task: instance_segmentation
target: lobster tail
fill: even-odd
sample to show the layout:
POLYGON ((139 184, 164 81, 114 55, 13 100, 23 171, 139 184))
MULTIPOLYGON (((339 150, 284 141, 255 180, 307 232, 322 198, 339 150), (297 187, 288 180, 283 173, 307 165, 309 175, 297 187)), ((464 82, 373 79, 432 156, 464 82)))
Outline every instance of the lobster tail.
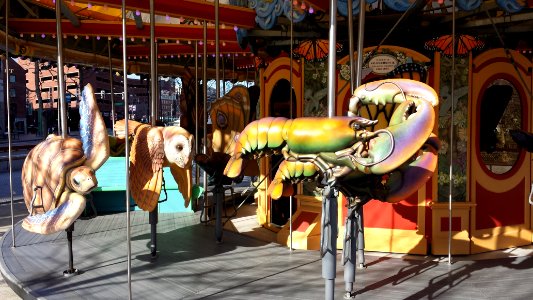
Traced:
POLYGON ((249 123, 238 136, 229 161, 224 171, 224 175, 231 178, 237 177, 241 174, 244 167, 243 158, 260 157, 267 153, 274 152, 285 145, 286 141, 286 127, 292 120, 280 117, 267 117, 249 123))

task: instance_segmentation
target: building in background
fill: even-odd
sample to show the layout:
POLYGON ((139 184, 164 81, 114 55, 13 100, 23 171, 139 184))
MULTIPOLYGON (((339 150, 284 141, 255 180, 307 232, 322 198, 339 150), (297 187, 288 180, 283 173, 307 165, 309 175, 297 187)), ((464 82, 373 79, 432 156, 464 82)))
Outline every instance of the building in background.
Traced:
MULTIPOLYGON (((45 135, 57 130, 58 126, 58 116, 59 98, 57 70, 57 66, 52 62, 26 59, 19 59, 15 61, 26 71, 25 78, 26 97, 28 105, 28 109, 27 122, 30 132, 34 132, 40 135, 45 135)), ((64 68, 66 90, 67 116, 71 120, 71 113, 77 106, 80 90, 79 71, 75 66, 67 65, 64 68)))
POLYGON ((6 79, 6 72, 4 71, 6 67, 6 60, 4 57, 0 62, 0 68, 2 71, 0 75, 0 135, 3 139, 7 130, 8 115, 7 106, 7 102, 9 98, 11 114, 11 124, 12 132, 16 134, 22 133, 26 133, 27 124, 26 119, 27 106, 26 103, 26 83, 25 70, 13 59, 9 57, 9 66, 6 79), (7 92, 7 80, 9 80, 9 92, 7 92))
POLYGON ((179 97, 177 93, 177 84, 175 79, 168 77, 159 79, 160 95, 161 95, 160 116, 161 121, 165 123, 165 124, 169 124, 177 120, 179 115, 177 111, 179 106, 179 97))
MULTIPOLYGON (((23 89, 16 93, 22 95, 23 103, 27 103, 27 112, 22 112, 20 117, 26 120, 24 127, 40 135, 55 132, 58 127, 58 112, 59 94, 58 89, 57 66, 54 62, 25 59, 20 58, 13 61, 21 71, 20 80, 16 79, 23 89)), ((77 130, 79 126, 79 115, 77 106, 83 88, 86 84, 91 83, 95 92, 97 102, 108 128, 112 128, 112 109, 114 105, 115 120, 124 119, 123 78, 119 72, 112 72, 113 83, 111 88, 109 71, 102 69, 84 66, 64 65, 65 78, 68 125, 69 130, 77 130), (110 93, 113 89, 113 97, 110 93)), ((138 76, 133 75, 128 76, 129 118, 139 121, 148 121, 147 117, 150 116, 150 86, 149 77, 145 75, 138 76)), ((166 124, 177 119, 179 115, 177 109, 176 84, 174 79, 167 78, 159 80, 160 98, 160 107, 159 120, 166 124)))

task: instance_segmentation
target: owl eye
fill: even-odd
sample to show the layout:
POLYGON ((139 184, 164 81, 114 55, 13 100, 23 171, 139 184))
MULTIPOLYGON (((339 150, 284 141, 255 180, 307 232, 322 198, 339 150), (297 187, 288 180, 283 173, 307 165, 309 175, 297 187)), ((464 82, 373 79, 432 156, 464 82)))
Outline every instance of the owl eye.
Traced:
POLYGON ((182 151, 184 147, 182 146, 184 145, 177 145, 177 147, 176 147, 178 151, 182 151))

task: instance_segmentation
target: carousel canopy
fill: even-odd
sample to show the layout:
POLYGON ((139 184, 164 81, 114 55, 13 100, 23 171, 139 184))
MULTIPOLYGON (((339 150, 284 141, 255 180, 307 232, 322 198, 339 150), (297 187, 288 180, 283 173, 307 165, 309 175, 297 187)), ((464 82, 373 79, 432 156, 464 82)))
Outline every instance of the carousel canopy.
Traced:
MULTIPOLYGON (((364 47, 376 46, 387 36, 385 43, 409 48, 430 54, 432 50, 424 48, 426 42, 451 33, 452 23, 456 24, 457 34, 472 36, 485 41, 485 49, 504 47, 528 52, 533 48, 533 13, 531 1, 502 0, 472 1, 468 0, 457 0, 455 18, 452 18, 452 0, 367 0, 365 6, 365 26, 364 47)), ((226 65, 255 68, 256 57, 265 62, 277 56, 290 54, 290 21, 293 21, 293 49, 298 48, 304 41, 328 39, 330 0, 256 0, 252 1, 234 0, 221 0, 219 6, 219 51, 224 60, 229 60, 226 65)), ((82 1, 76 0, 63 0, 61 4, 63 41, 66 62, 106 68, 109 62, 108 55, 110 46, 113 68, 121 69, 122 62, 121 0, 82 1)), ((193 67, 195 47, 198 41, 198 53, 203 54, 203 28, 206 23, 207 37, 208 68, 214 68, 215 40, 215 5, 212 0, 158 0, 154 2, 155 25, 159 70, 163 74, 193 67)), ((57 59, 55 0, 5 0, 10 2, 9 20, 9 51, 12 55, 51 60, 57 59)), ((149 72, 150 38, 150 16, 149 1, 126 0, 127 21, 127 63, 139 65, 141 72, 149 72)), ((337 42, 344 46, 338 56, 346 56, 348 49, 347 0, 337 0, 337 42)), ((359 0, 353 0, 354 24, 358 25, 359 0)), ((357 42, 357 29, 354 28, 354 42, 357 42)), ((0 22, 0 28, 5 29, 5 22, 0 22)))

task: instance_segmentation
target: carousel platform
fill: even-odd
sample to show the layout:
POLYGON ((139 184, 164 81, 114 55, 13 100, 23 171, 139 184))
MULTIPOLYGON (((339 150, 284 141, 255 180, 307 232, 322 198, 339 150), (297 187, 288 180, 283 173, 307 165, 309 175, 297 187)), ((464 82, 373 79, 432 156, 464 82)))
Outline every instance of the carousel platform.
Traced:
MULTIPOLYGON (((216 243, 213 226, 200 223, 198 213, 160 213, 158 227, 158 259, 151 261, 149 253, 150 229, 147 212, 135 211, 131 213, 132 279, 132 296, 137 299, 324 299, 324 282, 321 276, 321 263, 319 251, 291 250, 268 241, 268 234, 260 234, 261 228, 253 228, 253 219, 248 215, 237 216, 232 225, 225 228, 241 229, 242 233, 224 230, 223 243, 216 243), (264 239, 260 240, 252 237, 255 232, 264 239)), ((128 299, 126 239, 126 213, 119 213, 76 222, 73 241, 74 267, 81 271, 79 275, 66 278, 62 273, 68 266, 68 250, 65 232, 45 236, 28 233, 18 223, 15 227, 16 247, 12 247, 12 232, 8 231, 1 241, 0 269, 9 286, 23 299, 128 299)), ((366 253, 367 269, 357 269, 356 282, 357 298, 382 299, 531 299, 533 287, 529 282, 533 275, 533 257, 530 246, 469 257, 454 257, 453 264, 448 264, 446 258, 370 253, 366 253)), ((340 252, 338 256, 335 298, 342 299, 344 283, 340 252)), ((252 206, 242 212, 254 212, 252 206)))

